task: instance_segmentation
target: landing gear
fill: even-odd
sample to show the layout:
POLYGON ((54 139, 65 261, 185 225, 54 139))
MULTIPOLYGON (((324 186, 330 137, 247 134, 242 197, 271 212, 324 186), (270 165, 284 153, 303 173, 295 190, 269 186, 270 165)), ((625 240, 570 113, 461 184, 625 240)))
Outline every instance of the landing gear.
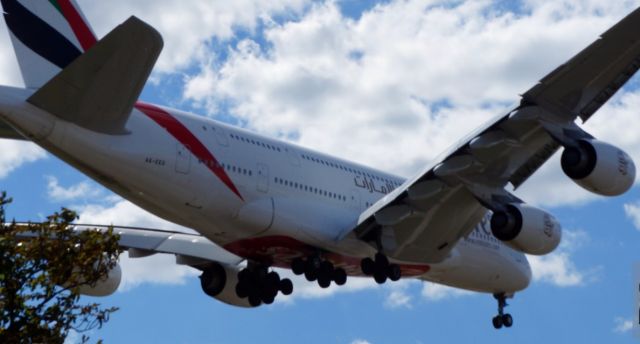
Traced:
POLYGON ((292 261, 291 268, 294 274, 299 275, 303 274, 309 282, 316 281, 321 288, 328 288, 333 281, 338 285, 344 285, 347 279, 347 275, 345 270, 341 268, 336 268, 329 260, 323 260, 318 256, 310 256, 305 259, 301 258, 296 258, 292 261))
POLYGON ((383 284, 389 279, 392 281, 398 281, 401 277, 401 270, 398 264, 391 264, 386 256, 378 251, 373 259, 369 258, 370 257, 364 258, 361 262, 361 268, 363 273, 368 276, 373 276, 375 280, 378 284, 383 284))
POLYGON ((285 295, 290 295, 293 290, 293 285, 290 279, 287 278, 281 279, 278 273, 274 271, 269 271, 267 266, 254 266, 250 265, 238 273, 238 282, 235 288, 236 295, 241 298, 247 298, 251 306, 256 307, 262 304, 270 304, 274 302, 275 298, 279 292, 285 295))
POLYGON ((494 294, 494 298, 498 301, 498 315, 492 318, 492 323, 495 329, 499 329, 503 327, 510 328, 513 324, 513 319, 511 315, 507 313, 504 313, 504 308, 508 305, 506 302, 506 297, 507 297, 505 293, 498 293, 494 294))

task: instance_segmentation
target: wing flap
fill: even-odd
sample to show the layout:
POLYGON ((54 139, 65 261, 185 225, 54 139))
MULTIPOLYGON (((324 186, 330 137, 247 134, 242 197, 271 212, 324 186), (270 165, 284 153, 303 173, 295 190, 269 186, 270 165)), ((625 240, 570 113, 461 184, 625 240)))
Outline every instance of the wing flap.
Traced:
POLYGON ((162 49, 163 41, 159 33, 150 26, 135 17, 132 17, 112 31, 84 54, 78 58, 29 98, 28 102, 60 118, 94 131, 109 134, 126 134, 125 125, 148 77, 162 49))

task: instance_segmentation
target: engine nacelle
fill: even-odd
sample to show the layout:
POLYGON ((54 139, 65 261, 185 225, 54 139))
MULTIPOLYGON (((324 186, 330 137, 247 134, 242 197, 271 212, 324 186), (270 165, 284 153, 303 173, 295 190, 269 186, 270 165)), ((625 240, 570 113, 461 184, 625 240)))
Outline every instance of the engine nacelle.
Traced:
POLYGON ((87 285, 83 285, 79 287, 79 293, 83 295, 98 297, 102 297, 112 295, 118 288, 121 282, 122 274, 120 265, 117 262, 116 265, 110 270, 106 276, 101 279, 93 286, 87 285))
POLYGON ((606 196, 616 196, 624 193, 630 189, 634 182, 636 171, 634 162, 627 153, 618 148, 607 143, 595 140, 579 140, 576 146, 565 148, 562 154, 561 161, 561 165, 564 173, 579 185, 585 189, 598 194, 606 196))
POLYGON ((494 236, 509 246, 524 253, 535 255, 542 255, 550 253, 558 247, 561 239, 561 227, 558 222, 553 216, 546 212, 537 208, 524 204, 508 204, 504 211, 495 211, 491 218, 491 229, 494 236))
POLYGON ((249 303, 248 298, 241 298, 237 296, 235 288, 238 282, 238 275, 239 269, 236 267, 224 266, 218 263, 213 263, 205 269, 200 277, 202 290, 209 296, 230 305, 249 308, 252 307, 249 303))

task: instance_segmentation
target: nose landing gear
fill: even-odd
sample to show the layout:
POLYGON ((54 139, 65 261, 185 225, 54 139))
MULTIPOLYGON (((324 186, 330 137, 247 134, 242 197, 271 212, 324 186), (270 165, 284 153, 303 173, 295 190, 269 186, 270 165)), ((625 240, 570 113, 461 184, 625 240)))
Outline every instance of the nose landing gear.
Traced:
POLYGON ((498 302, 498 315, 492 318, 492 323, 495 329, 499 329, 503 327, 510 328, 513 324, 513 320, 512 316, 508 313, 504 313, 504 308, 508 305, 506 302, 506 297, 507 297, 505 293, 497 293, 493 295, 498 302))

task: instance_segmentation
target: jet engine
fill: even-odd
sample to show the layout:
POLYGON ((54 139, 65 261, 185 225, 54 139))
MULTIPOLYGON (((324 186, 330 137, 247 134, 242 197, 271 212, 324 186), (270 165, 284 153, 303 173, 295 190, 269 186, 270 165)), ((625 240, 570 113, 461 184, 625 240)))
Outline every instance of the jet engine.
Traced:
POLYGON ((236 267, 224 266, 218 263, 213 263, 205 269, 200 277, 202 290, 209 296, 230 305, 242 307, 252 307, 247 298, 239 298, 236 292, 236 286, 238 282, 238 277, 239 269, 236 267))
POLYGON ((502 241, 507 245, 515 249, 528 254, 539 255, 547 254, 556 249, 560 242, 561 238, 561 227, 555 218, 546 212, 537 208, 524 204, 508 204, 504 210, 494 212, 490 221, 492 234, 498 239, 502 241))
POLYGON ((579 140, 576 145, 565 147, 561 157, 561 165, 564 173, 579 185, 585 189, 600 195, 609 196, 616 196, 622 194, 631 188, 634 182, 636 170, 635 165, 629 155, 620 149, 607 143, 595 140, 579 140))
POLYGON ((117 290, 119 286, 121 281, 122 273, 120 265, 118 263, 110 270, 106 276, 99 280, 96 284, 92 286, 88 285, 84 285, 80 286, 79 291, 80 294, 89 296, 100 297, 108 296, 112 294, 117 290))

